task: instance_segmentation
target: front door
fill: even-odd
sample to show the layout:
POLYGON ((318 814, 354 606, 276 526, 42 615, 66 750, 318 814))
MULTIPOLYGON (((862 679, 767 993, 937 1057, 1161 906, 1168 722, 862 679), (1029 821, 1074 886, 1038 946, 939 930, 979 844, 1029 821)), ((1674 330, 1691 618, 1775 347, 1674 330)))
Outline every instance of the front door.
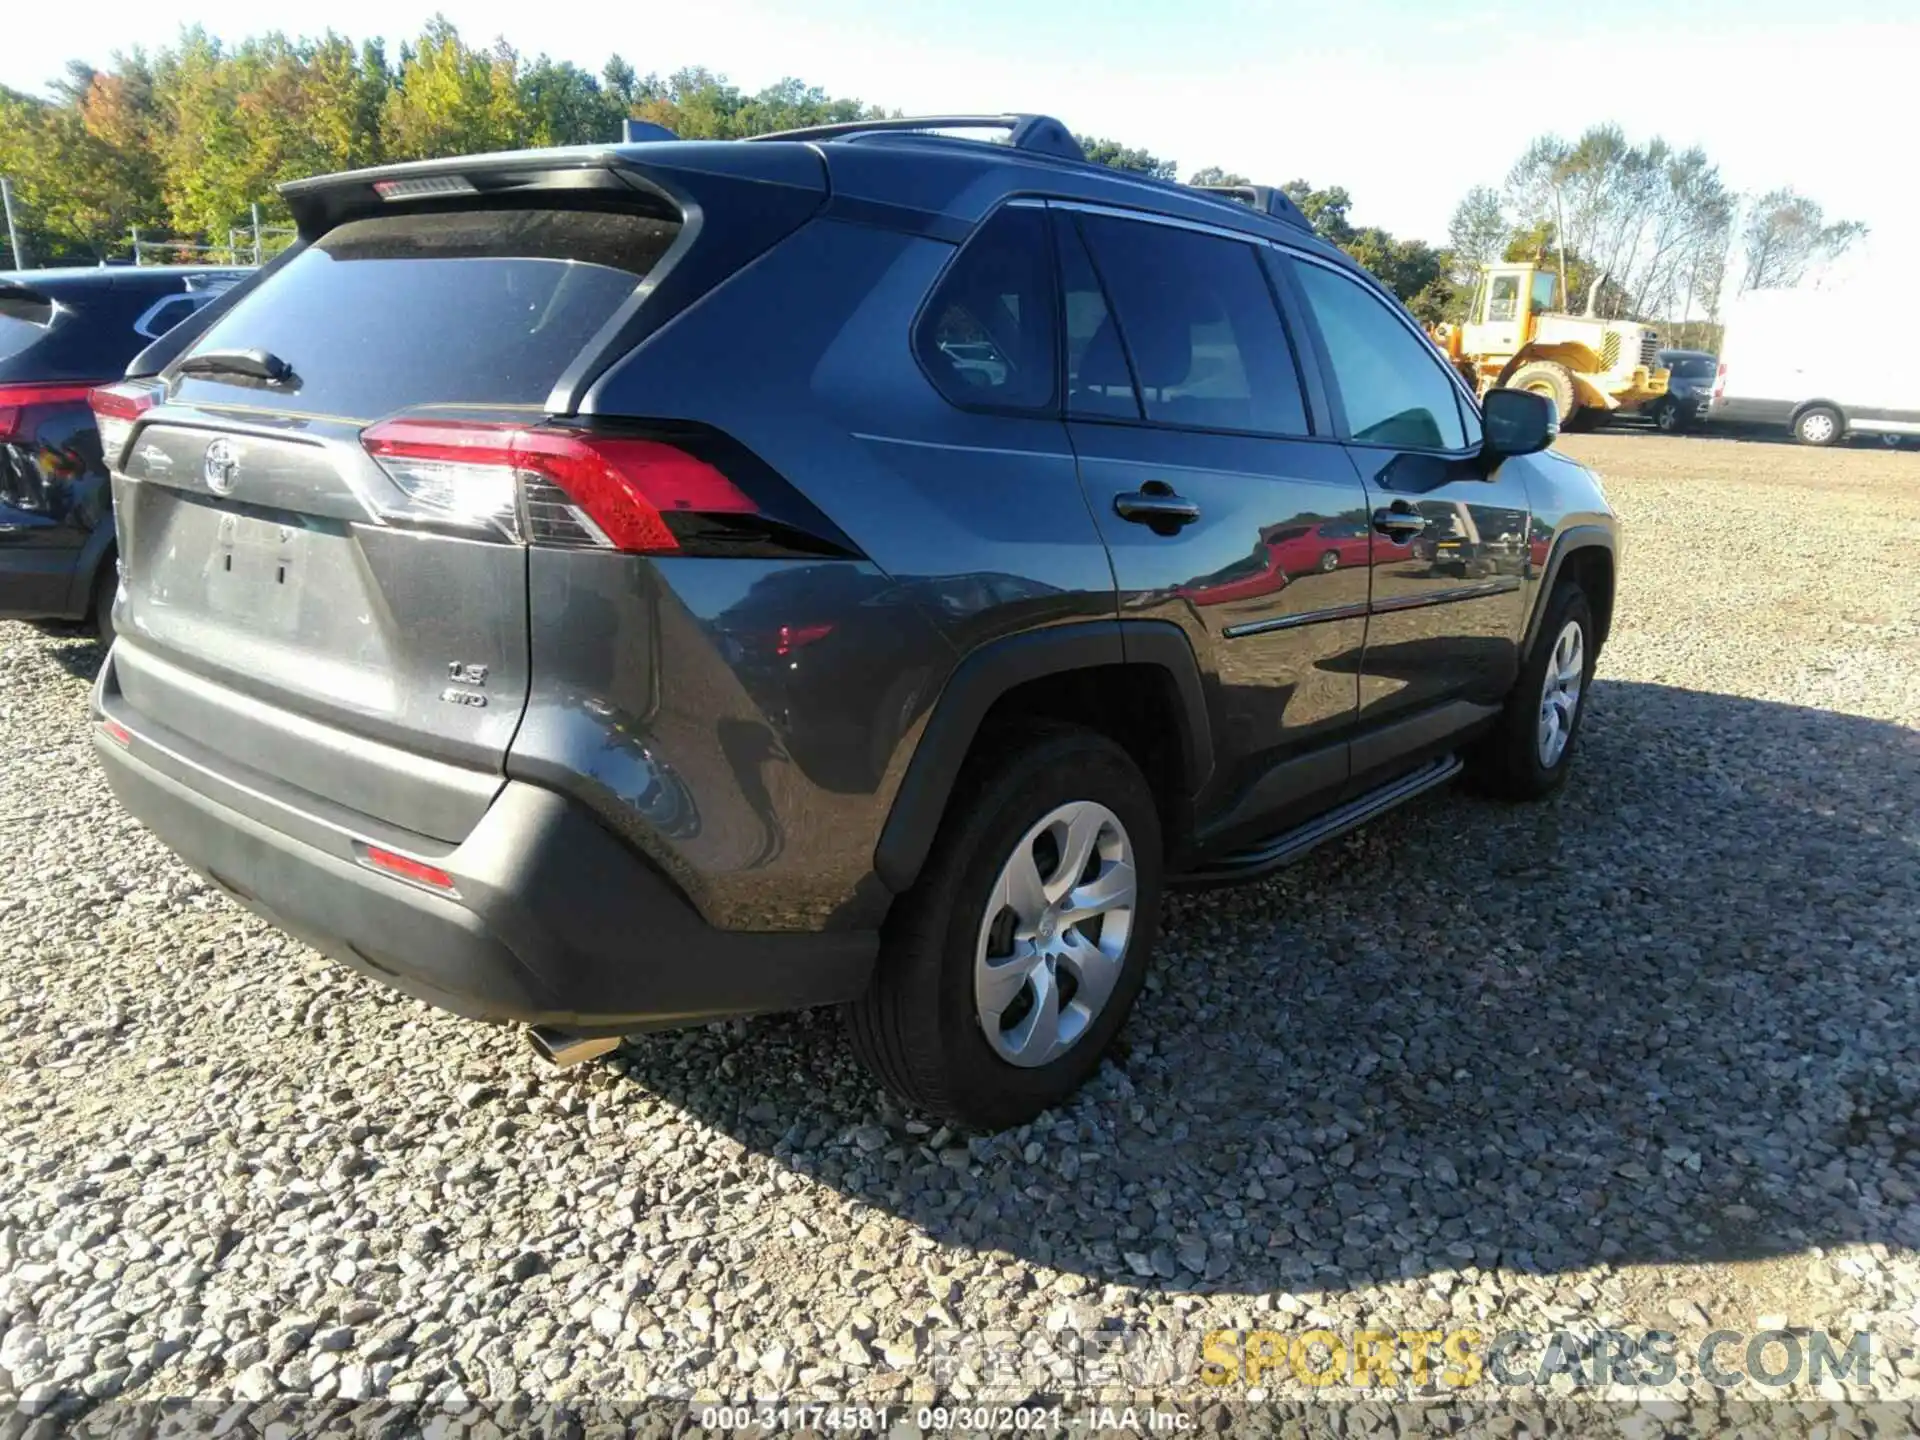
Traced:
POLYGON ((1345 743, 1354 722, 1369 584, 1366 548, 1351 539, 1367 521, 1367 496, 1341 447, 1314 425, 1299 363, 1257 250, 1247 242, 1147 221, 1055 208, 1067 321, 1069 431, 1086 494, 1111 555, 1122 615, 1164 618, 1186 630, 1214 696, 1216 753, 1227 815, 1208 840, 1269 830, 1348 779, 1345 743))
MULTIPOLYGON (((1488 465, 1481 452, 1478 415, 1429 343, 1397 309, 1362 282, 1330 267, 1302 260, 1290 266, 1314 325, 1352 461, 1369 493, 1372 526, 1370 615, 1359 695, 1359 733, 1384 732, 1401 720, 1400 736, 1444 740, 1449 728, 1481 717, 1500 702, 1516 677, 1530 555, 1530 506, 1519 466, 1488 465)), ((1401 758, 1393 747, 1356 743, 1356 772, 1401 758)))

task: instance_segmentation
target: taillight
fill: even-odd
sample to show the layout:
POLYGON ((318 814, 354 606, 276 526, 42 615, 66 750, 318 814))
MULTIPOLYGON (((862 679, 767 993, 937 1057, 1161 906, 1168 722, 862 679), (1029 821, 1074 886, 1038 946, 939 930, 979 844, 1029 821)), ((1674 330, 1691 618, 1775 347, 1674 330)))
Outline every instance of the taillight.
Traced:
POLYGON ((1723 362, 1717 365, 1715 383, 1712 394, 1712 399, 1715 404, 1723 399, 1727 376, 1727 365, 1723 362))
POLYGON ((111 467, 117 467, 121 462, 126 446, 143 414, 160 403, 161 392, 154 387, 134 384, 121 384, 92 389, 89 395, 105 461, 111 467))
POLYGON ((749 494, 719 465, 671 439, 563 428, 446 420, 398 419, 377 424, 362 433, 363 446, 412 503, 408 518, 486 525, 521 543, 645 554, 769 553, 768 547, 815 553, 848 553, 837 532, 794 495, 784 508, 802 512, 799 521, 773 513, 764 499, 749 494))
POLYGON ((0 384, 0 443, 25 439, 27 412, 34 408, 65 404, 86 403, 93 388, 91 384, 68 383, 64 384, 0 384))

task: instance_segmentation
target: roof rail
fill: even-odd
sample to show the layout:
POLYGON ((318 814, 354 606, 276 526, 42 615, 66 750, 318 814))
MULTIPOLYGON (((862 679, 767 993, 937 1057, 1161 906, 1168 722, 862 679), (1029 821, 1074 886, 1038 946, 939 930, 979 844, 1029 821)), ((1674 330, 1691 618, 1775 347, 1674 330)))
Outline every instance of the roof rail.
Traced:
POLYGON ((996 115, 949 115, 879 118, 819 125, 748 137, 752 140, 826 140, 883 132, 908 132, 969 129, 1006 131, 1012 148, 1083 162, 1086 154, 1064 124, 1050 116, 1026 113, 1008 113, 996 115))
POLYGON ((1313 230, 1312 224, 1294 202, 1280 188, 1261 185, 1195 185, 1190 188, 1234 202, 1309 231, 1313 230))

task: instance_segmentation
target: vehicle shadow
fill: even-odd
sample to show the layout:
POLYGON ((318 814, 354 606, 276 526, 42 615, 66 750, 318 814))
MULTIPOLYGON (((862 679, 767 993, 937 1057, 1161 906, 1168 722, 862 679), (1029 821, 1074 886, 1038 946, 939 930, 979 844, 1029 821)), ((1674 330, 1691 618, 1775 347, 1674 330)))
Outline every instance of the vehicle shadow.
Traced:
POLYGON ((89 624, 79 622, 45 621, 33 623, 34 628, 57 643, 49 647, 49 652, 56 663, 72 677, 90 682, 96 678, 108 652, 89 624))
MULTIPOLYGON (((1636 418, 1626 418, 1602 423, 1591 430, 1578 433, 1617 438, 1700 439, 1781 446, 1806 449, 1785 426, 1744 425, 1715 422, 1692 425, 1674 434, 1666 434, 1649 422, 1636 418)), ((1835 447, 1839 451, 1898 449, 1910 448, 1915 442, 1912 437, 1898 437, 1897 443, 1872 434, 1854 434, 1835 447)))
POLYGON ((614 1063, 628 1079, 783 1163, 919 1226, 932 1238, 1111 1281, 1223 1292, 1347 1288, 1476 1265, 1526 1274, 1622 1263, 1750 1259, 1863 1240, 1920 1245, 1920 1068, 1909 1041, 1920 1025, 1913 949, 1920 903, 1920 732, 1873 719, 1650 684, 1602 681, 1595 690, 1576 771, 1562 794, 1539 806, 1502 806, 1454 788, 1425 798, 1255 888, 1172 899, 1154 977, 1113 1057, 1081 1097, 1020 1132, 967 1139, 910 1126, 856 1070, 820 1013, 630 1040, 614 1063))

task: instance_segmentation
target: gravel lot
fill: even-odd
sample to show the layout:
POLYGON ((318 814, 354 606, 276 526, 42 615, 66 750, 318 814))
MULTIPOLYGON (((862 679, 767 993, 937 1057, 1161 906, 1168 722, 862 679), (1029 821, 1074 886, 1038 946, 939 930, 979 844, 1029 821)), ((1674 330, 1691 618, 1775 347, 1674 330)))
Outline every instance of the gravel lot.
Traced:
POLYGON ((0 625, 0 1395, 72 1411, 117 1396, 389 1398, 459 1404, 693 1393, 903 1400, 933 1390, 1016 1399, 1038 1385, 950 1367, 966 1337, 1013 1330, 1028 1360, 1089 1331, 1147 1332, 1190 1351, 1208 1327, 1667 1329, 1694 1341, 1715 1328, 1874 1329, 1878 1394, 1920 1394, 1920 1215, 1920 583, 1920 455, 1616 433, 1561 442, 1604 472, 1629 534, 1617 619, 1570 786, 1550 805, 1507 809, 1451 789, 1417 803, 1263 885, 1176 900, 1156 973, 1114 1060, 1073 1107, 991 1141, 937 1132, 888 1108, 820 1013, 632 1041, 610 1062, 556 1075, 515 1036, 443 1017, 332 966, 220 899, 117 810, 96 772, 83 724, 97 649, 82 636, 0 625))

